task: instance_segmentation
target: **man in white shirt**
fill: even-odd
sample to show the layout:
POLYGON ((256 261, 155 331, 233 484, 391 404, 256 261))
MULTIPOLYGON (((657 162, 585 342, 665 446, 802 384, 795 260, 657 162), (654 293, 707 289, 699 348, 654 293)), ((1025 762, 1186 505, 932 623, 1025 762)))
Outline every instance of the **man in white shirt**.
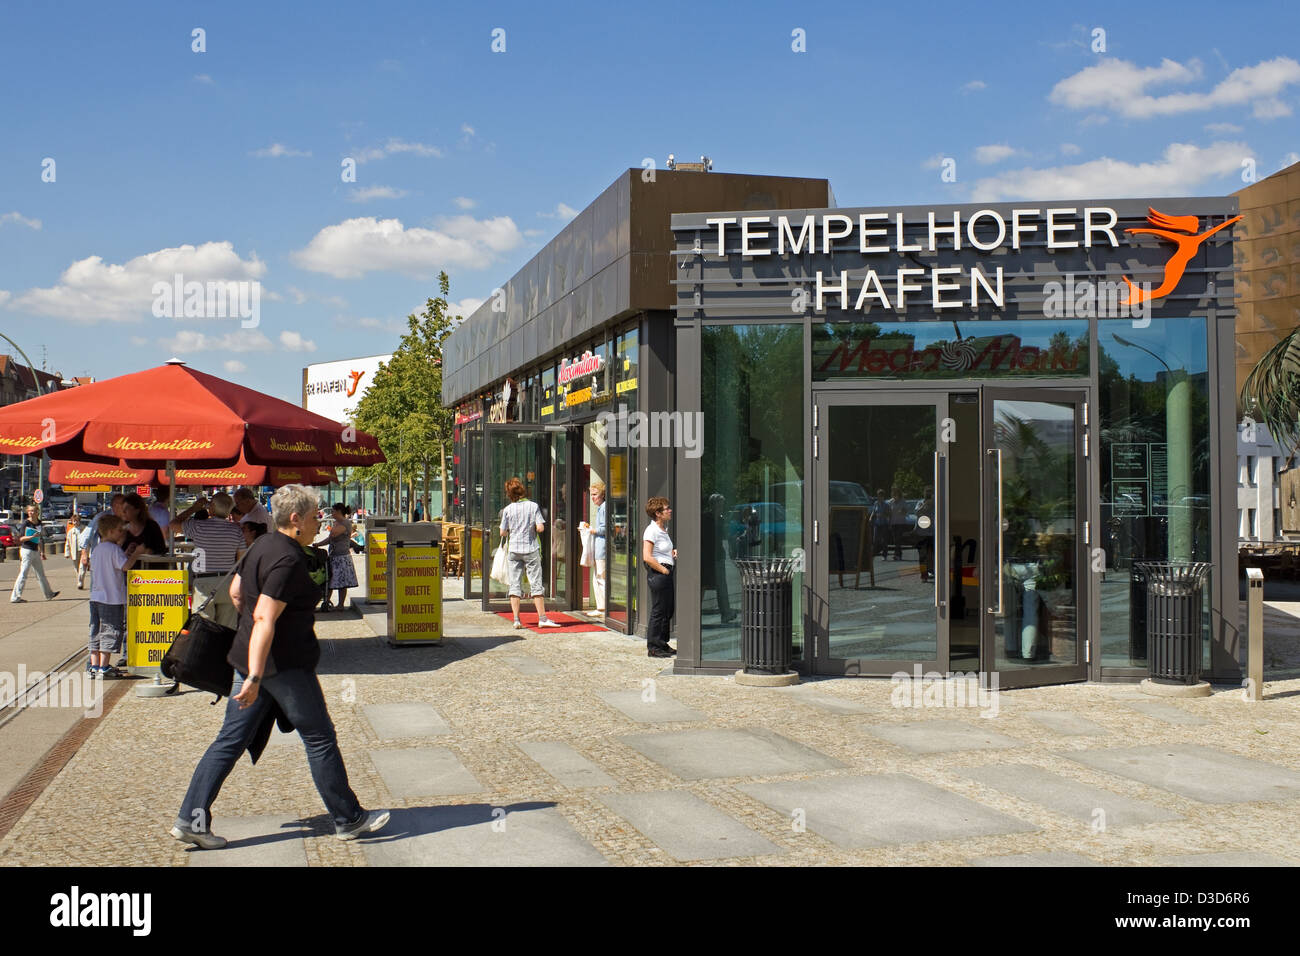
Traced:
POLYGON ((246 487, 241 487, 234 494, 234 510, 239 516, 240 523, 247 523, 251 522, 264 524, 265 530, 271 531, 274 527, 270 515, 257 499, 252 490, 246 487))
POLYGON ((148 505, 148 511, 151 518, 158 523, 160 529, 167 529, 170 519, 168 504, 170 488, 166 486, 160 486, 155 490, 154 495, 155 500, 148 505))

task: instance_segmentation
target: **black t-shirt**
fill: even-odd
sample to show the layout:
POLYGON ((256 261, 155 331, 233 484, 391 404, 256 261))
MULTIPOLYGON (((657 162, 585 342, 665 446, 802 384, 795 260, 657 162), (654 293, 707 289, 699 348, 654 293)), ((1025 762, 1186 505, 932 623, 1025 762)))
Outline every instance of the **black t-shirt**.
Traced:
POLYGON ((310 578, 303 549, 292 537, 273 531, 257 539, 250 548, 238 572, 240 578, 241 608, 239 624, 228 660, 240 673, 247 674, 254 609, 262 593, 287 604, 275 624, 273 640, 265 672, 268 676, 281 670, 297 668, 314 671, 321 653, 314 631, 314 608, 320 595, 310 578))
POLYGON ((122 546, 124 550, 128 550, 134 543, 142 543, 147 551, 156 555, 162 555, 167 553, 167 546, 160 527, 157 522, 150 518, 146 518, 142 532, 138 535, 134 535, 128 530, 126 538, 122 546))
POLYGON ((31 550, 38 550, 36 540, 43 540, 43 530, 40 522, 33 522, 29 520, 25 520, 20 531, 20 547, 31 550), (40 538, 27 537, 27 533, 31 528, 40 538))

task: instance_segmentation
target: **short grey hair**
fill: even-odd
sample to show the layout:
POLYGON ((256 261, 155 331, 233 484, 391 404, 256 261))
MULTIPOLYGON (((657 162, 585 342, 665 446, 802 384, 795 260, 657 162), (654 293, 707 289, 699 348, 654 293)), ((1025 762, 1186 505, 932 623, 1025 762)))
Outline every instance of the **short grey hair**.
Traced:
POLYGON ((277 528, 289 527, 291 523, 291 516, 296 513, 304 517, 315 514, 320 509, 320 499, 316 492, 300 484, 290 484, 282 487, 273 494, 270 504, 273 519, 277 528))
POLYGON ((256 500, 256 496, 250 488, 246 487, 239 487, 233 494, 233 498, 237 500, 256 500))
POLYGON ((233 498, 227 492, 219 492, 210 499, 209 504, 211 514, 219 518, 224 518, 228 517, 233 509, 233 498))

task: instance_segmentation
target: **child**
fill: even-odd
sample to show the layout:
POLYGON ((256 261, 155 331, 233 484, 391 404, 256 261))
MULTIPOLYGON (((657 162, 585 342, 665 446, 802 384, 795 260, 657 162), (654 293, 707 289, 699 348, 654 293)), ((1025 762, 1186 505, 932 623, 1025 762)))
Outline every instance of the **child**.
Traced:
POLYGON ((125 676, 110 664, 113 653, 123 646, 126 610, 126 584, 124 572, 133 566, 143 546, 137 543, 127 553, 120 547, 129 532, 125 524, 117 515, 105 515, 99 519, 99 542, 91 553, 92 588, 90 595, 90 625, 88 673, 92 676, 113 678, 125 676))

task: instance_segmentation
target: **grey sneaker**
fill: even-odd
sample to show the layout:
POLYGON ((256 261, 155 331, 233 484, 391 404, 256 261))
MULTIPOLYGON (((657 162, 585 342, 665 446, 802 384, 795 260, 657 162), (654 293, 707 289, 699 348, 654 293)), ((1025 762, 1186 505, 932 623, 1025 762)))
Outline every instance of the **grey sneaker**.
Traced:
POLYGON ((211 850, 224 848, 227 844, 227 840, 210 833, 201 833, 174 825, 170 831, 171 836, 182 842, 195 845, 204 850, 211 850))
POLYGON ((26 599, 20 597, 18 598, 11 598, 10 603, 28 603, 26 599))
POLYGON ((347 841, 356 839, 370 833, 379 831, 389 822, 390 812, 386 810, 367 811, 356 824, 337 830, 336 835, 338 839, 347 841))
POLYGON ((540 627, 559 628, 563 626, 563 625, 548 618, 540 620, 537 626, 540 627))
POLYGON ((523 625, 522 624, 520 619, 516 618, 513 621, 512 627, 515 629, 521 629, 523 625))

